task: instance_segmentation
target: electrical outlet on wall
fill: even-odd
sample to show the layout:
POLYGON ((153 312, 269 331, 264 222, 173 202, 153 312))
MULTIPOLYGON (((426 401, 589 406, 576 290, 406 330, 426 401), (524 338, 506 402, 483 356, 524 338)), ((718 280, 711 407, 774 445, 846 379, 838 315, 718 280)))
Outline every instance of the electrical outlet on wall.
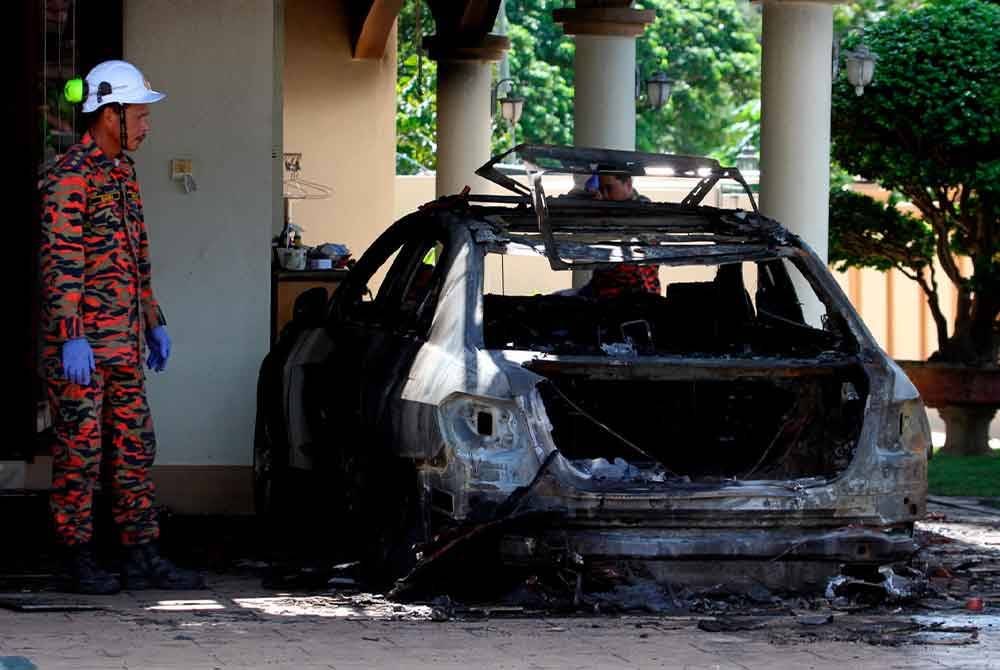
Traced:
POLYGON ((192 160, 188 158, 176 158, 170 160, 170 171, 172 180, 182 180, 187 176, 193 176, 193 169, 192 160))
POLYGON ((170 171, 171 179, 177 181, 181 181, 185 192, 190 194, 198 188, 193 176, 193 160, 190 158, 176 158, 170 160, 170 171))

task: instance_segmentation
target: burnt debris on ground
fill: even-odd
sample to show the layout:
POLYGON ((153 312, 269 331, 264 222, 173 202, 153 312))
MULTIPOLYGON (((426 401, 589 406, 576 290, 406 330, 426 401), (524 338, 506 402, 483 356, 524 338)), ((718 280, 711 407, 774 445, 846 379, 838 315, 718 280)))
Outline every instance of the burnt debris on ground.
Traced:
MULTIPOLYGON (((544 569, 501 566, 494 556, 496 536, 491 539, 490 528, 481 528, 471 537, 453 537, 433 548, 419 567, 389 593, 391 599, 432 606, 436 618, 476 618, 494 616, 641 614, 702 617, 727 623, 705 623, 702 628, 748 626, 753 618, 792 620, 801 631, 830 628, 830 635, 851 637, 853 629, 838 624, 867 616, 995 613, 1000 605, 1000 516, 987 507, 976 513, 938 506, 914 533, 919 549, 909 560, 890 565, 846 565, 820 589, 803 592, 769 588, 750 579, 695 587, 658 579, 670 569, 647 570, 648 565, 638 561, 588 563, 578 556, 568 555, 544 569)), ((357 562, 321 569, 314 567, 287 574, 273 586, 321 588, 346 596, 365 591, 357 562)), ((942 631, 926 622, 914 627, 864 633, 882 640, 932 640, 939 636, 943 645, 963 634, 967 643, 975 639, 968 631, 942 631)))
MULTIPOLYGON (((993 508, 968 500, 959 505, 935 505, 914 532, 919 549, 909 560, 891 565, 854 565, 842 569, 820 589, 802 592, 770 588, 752 581, 693 586, 662 580, 663 570, 651 571, 640 562, 589 563, 571 554, 544 569, 502 565, 490 549, 496 544, 488 531, 471 538, 450 537, 452 549, 385 595, 371 592, 359 563, 350 559, 322 560, 313 555, 273 561, 263 552, 255 550, 253 526, 215 533, 206 519, 187 524, 183 518, 168 520, 166 541, 182 563, 212 570, 219 579, 227 575, 255 576, 263 592, 287 594, 288 604, 264 597, 267 607, 318 615, 331 608, 362 616, 378 611, 380 617, 439 621, 558 616, 622 616, 651 617, 643 626, 689 628, 703 633, 736 632, 781 644, 820 641, 848 641, 882 645, 966 645, 978 642, 981 630, 994 625, 1000 605, 1000 514, 993 508)), ((25 571, 23 562, 14 564, 0 578, 9 594, 2 606, 26 612, 90 606, 72 596, 54 597, 50 564, 37 574, 25 571)), ((349 555, 351 546, 345 537, 341 548, 349 555)))

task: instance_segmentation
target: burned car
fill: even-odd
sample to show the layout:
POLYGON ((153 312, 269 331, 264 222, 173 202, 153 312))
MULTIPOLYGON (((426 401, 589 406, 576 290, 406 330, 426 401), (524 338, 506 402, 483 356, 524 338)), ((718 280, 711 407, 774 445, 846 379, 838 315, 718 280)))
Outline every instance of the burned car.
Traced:
POLYGON ((759 564, 820 574, 846 563, 879 565, 913 553, 912 524, 925 513, 928 422, 917 391, 897 365, 880 349, 823 262, 799 238, 757 211, 751 190, 739 172, 710 159, 522 144, 515 151, 523 162, 527 180, 510 177, 499 156, 477 172, 512 192, 508 195, 445 197, 394 223, 366 252, 331 298, 307 294, 261 371, 256 454, 259 499, 266 505, 303 488, 294 477, 314 472, 326 509, 298 512, 329 517, 331 524, 351 524, 372 563, 398 571, 435 557, 442 542, 488 526, 495 530, 495 551, 506 562, 523 565, 574 557, 578 562, 643 560, 664 579, 712 572, 706 562, 750 572, 759 564), (559 197, 545 195, 544 181, 556 174, 581 181, 601 174, 689 179, 694 187, 678 202, 596 200, 577 188, 559 197), (536 291, 530 284, 539 264, 569 287, 612 267, 655 268, 654 289, 536 291), (720 180, 732 181, 749 197, 749 210, 718 208, 701 202, 720 180), (385 274, 375 294, 367 288, 385 274))

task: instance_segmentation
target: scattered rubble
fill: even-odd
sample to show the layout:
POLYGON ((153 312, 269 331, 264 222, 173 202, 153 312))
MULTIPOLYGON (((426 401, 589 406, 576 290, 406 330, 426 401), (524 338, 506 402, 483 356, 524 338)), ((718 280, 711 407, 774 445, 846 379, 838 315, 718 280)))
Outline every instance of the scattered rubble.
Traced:
MULTIPOLYGON (((693 588, 656 582, 640 568, 630 569, 628 563, 590 565, 568 559, 547 572, 526 572, 499 602, 471 604, 464 598, 441 597, 424 602, 432 608, 431 618, 438 621, 548 615, 653 615, 707 632, 741 632, 766 636, 773 645, 804 641, 851 641, 877 645, 970 645, 978 642, 980 628, 973 617, 994 612, 1000 601, 1000 515, 969 517, 969 510, 955 510, 933 512, 914 534, 920 548, 908 561, 884 566, 859 564, 844 567, 822 593, 779 593, 754 583, 737 588, 721 583, 711 588, 693 588), (973 616, 972 622, 955 622, 961 616, 973 616), (926 620, 927 611, 943 619, 926 620), (954 519, 952 511, 963 515, 954 519)), ((594 461, 594 469, 623 468, 622 464, 594 461)), ((448 570, 448 578, 457 578, 457 573, 448 570)), ((447 591, 449 584, 438 582, 439 587, 447 591)))
MULTIPOLYGON (((861 577, 857 577, 846 574, 838 576, 831 580, 826 589, 825 597, 831 601, 841 598, 864 604, 871 604, 903 602, 913 599, 926 591, 926 577, 910 567, 902 566, 893 567, 881 566, 874 570, 866 570, 871 574, 861 577), (907 572, 905 576, 899 572, 907 572)), ((855 574, 860 571, 856 570, 849 571, 855 574)))
POLYGON ((769 642, 778 645, 806 642, 861 642, 873 645, 888 646, 917 645, 960 645, 977 644, 979 637, 979 627, 966 625, 949 625, 942 621, 922 622, 912 619, 885 619, 845 617, 837 619, 831 617, 828 624, 810 629, 806 632, 795 630, 783 622, 776 622, 769 630, 769 642))
MULTIPOLYGON (((815 642, 845 641, 884 646, 925 645, 959 646, 977 644, 983 629, 996 626, 1000 602, 1000 515, 993 509, 964 504, 945 508, 936 506, 914 533, 919 550, 907 561, 885 566, 856 564, 842 569, 819 593, 786 593, 746 580, 738 588, 725 584, 697 588, 653 580, 649 571, 625 562, 590 564, 573 555, 541 572, 537 566, 502 574, 487 559, 469 555, 489 545, 489 532, 451 538, 463 548, 444 562, 433 564, 423 572, 418 596, 404 603, 393 597, 366 593, 358 562, 282 566, 254 560, 237 561, 229 568, 263 575, 265 586, 277 594, 239 599, 240 606, 254 613, 281 616, 353 617, 386 620, 463 621, 550 616, 630 616, 650 619, 636 624, 648 636, 664 630, 688 629, 705 633, 737 633, 781 645, 815 642), (480 588, 451 588, 463 578, 480 583, 480 588), (482 574, 492 575, 485 586, 482 574)), ((20 594, 0 600, 0 607, 22 611, 77 611, 96 607, 78 598, 22 589, 20 594)), ((595 460, 598 469, 621 465, 595 460)), ((214 612, 194 612, 192 616, 220 616, 214 612)))

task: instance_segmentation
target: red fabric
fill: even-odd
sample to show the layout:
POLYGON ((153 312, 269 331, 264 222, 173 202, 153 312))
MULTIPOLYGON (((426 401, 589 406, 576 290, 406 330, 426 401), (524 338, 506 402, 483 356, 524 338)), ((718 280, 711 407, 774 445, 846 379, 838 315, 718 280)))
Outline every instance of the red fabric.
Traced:
POLYGON ((593 295, 600 297, 614 297, 629 292, 646 292, 659 295, 661 291, 657 266, 621 263, 608 268, 601 268, 594 270, 590 285, 593 295))

